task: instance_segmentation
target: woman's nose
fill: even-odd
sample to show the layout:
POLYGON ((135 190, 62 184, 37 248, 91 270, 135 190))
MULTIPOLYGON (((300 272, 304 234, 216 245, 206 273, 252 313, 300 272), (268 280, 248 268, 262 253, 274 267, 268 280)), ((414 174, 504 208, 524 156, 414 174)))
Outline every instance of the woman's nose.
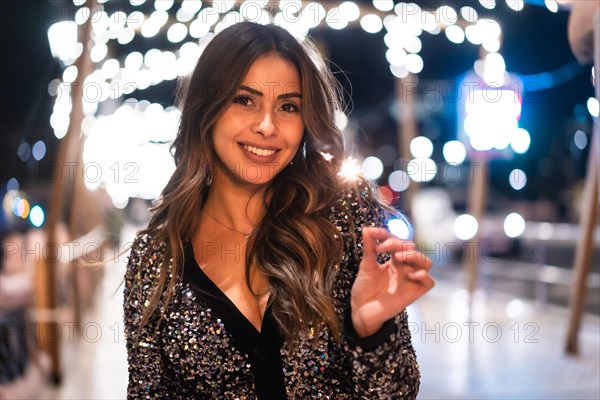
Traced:
POLYGON ((269 111, 263 111, 259 118, 258 124, 256 128, 256 132, 266 137, 276 134, 277 130, 273 117, 272 113, 269 111))

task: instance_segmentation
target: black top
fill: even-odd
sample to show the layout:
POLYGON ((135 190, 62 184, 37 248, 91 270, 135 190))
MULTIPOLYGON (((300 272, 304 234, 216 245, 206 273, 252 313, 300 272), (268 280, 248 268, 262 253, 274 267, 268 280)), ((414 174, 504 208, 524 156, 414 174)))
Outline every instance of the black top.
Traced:
POLYGON ((259 399, 287 399, 284 385, 283 368, 281 360, 280 350, 283 344, 283 338, 276 326, 272 316, 270 304, 266 308, 260 333, 255 327, 239 310, 235 305, 203 271, 196 262, 191 242, 186 242, 185 250, 184 279, 197 294, 201 298, 214 310, 215 314, 221 318, 226 328, 232 337, 235 345, 243 352, 247 354, 251 365, 250 368, 255 378, 255 389, 259 399))

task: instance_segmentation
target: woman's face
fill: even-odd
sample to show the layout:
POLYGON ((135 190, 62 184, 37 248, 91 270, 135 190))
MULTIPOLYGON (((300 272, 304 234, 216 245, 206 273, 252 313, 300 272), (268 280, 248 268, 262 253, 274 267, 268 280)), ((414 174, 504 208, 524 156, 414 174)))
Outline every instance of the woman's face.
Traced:
POLYGON ((246 185, 263 185, 269 182, 284 168, 289 165, 297 151, 302 139, 304 128, 302 119, 300 78, 297 70, 291 62, 275 54, 268 54, 257 59, 251 66, 232 102, 217 121, 212 132, 213 147, 218 160, 213 171, 213 182, 220 180, 246 185))

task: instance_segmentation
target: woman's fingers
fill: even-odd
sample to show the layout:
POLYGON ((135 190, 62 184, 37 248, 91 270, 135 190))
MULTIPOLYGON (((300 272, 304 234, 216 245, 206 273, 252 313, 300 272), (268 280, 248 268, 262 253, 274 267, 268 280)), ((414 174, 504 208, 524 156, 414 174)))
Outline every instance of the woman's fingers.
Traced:
POLYGON ((363 246, 363 258, 376 257, 377 251, 376 249, 377 245, 377 240, 373 233, 371 229, 367 228, 363 228, 362 232, 363 246))
POLYGON ((377 253, 389 253, 392 258, 392 263, 396 266, 409 265, 418 269, 422 269, 429 270, 432 265, 432 260, 422 253, 418 251, 416 245, 411 241, 403 240, 398 238, 385 229, 376 227, 364 227, 362 231, 363 235, 363 257, 370 258, 376 257, 377 253))
POLYGON ((401 266, 398 264, 407 264, 416 268, 429 270, 432 265, 432 260, 417 250, 416 245, 412 242, 399 239, 395 237, 390 237, 376 247, 378 252, 382 252, 391 253, 392 261, 396 266, 401 266))
POLYGON ((377 242, 379 243, 384 241, 389 238, 394 237, 387 229, 378 227, 366 227, 366 226, 362 228, 363 239, 366 233, 370 238, 371 238, 377 242))
POLYGON ((434 287, 435 283, 434 281, 427 271, 422 269, 415 271, 409 272, 406 274, 407 278, 411 280, 421 284, 429 290, 434 287))
POLYGON ((396 266, 408 265, 415 268, 420 269, 429 270, 432 265, 432 260, 426 256, 422 253, 414 251, 415 252, 398 252, 392 253, 392 263, 396 266))
POLYGON ((409 251, 416 252, 417 248, 414 242, 400 239, 390 234, 390 237, 378 244, 377 249, 380 252, 388 252, 405 251, 409 251))

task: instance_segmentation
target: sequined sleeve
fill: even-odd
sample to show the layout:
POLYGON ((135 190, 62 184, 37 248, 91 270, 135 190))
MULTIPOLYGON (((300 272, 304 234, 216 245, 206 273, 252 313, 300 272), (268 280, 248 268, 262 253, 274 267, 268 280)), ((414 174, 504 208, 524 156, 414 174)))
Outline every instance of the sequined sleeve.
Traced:
POLYGON ((165 399, 170 397, 170 393, 173 386, 169 379, 169 374, 165 370, 160 349, 158 331, 158 319, 153 317, 138 335, 138 327, 145 305, 156 279, 156 265, 145 265, 141 273, 139 267, 142 262, 142 256, 148 251, 149 241, 148 235, 139 235, 134 241, 129 258, 125 276, 124 299, 124 324, 128 359, 129 379, 127 393, 127 399, 145 399, 158 398, 165 399))
MULTIPOLYGON (((373 336, 360 340, 355 333, 350 319, 349 306, 349 299, 345 299, 344 326, 344 348, 349 359, 352 370, 353 398, 368 399, 416 399, 420 382, 420 372, 411 340, 406 310, 389 321, 373 336)), ((393 216, 374 200, 372 190, 367 183, 361 182, 357 188, 343 194, 342 202, 346 211, 343 220, 347 221, 341 229, 350 237, 345 239, 347 249, 345 266, 352 282, 356 275, 362 254, 362 243, 361 226, 386 227, 386 223, 393 216)), ((379 261, 383 261, 385 257, 381 255, 379 261)))

